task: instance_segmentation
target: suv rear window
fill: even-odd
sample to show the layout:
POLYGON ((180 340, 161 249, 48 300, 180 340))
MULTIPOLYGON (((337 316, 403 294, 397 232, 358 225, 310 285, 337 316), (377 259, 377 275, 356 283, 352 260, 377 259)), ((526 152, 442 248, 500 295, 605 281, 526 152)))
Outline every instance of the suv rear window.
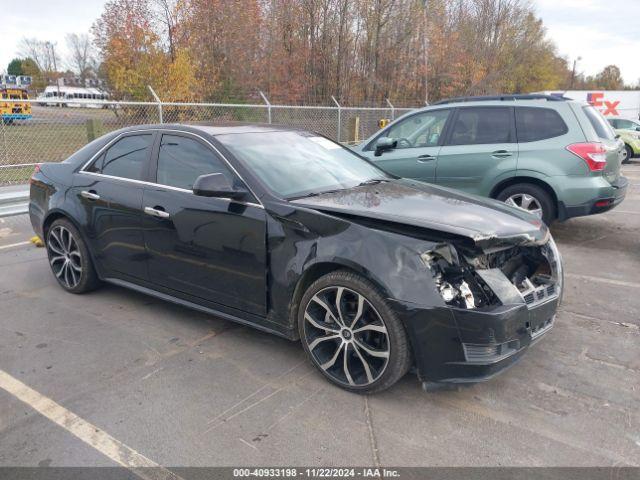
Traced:
POLYGON ((517 137, 519 142, 529 142, 547 139, 557 137, 566 134, 569 129, 559 114, 554 110, 546 108, 524 107, 517 107, 515 111, 517 137))
POLYGON ((582 108, 594 129, 599 138, 604 139, 612 140, 615 138, 615 134, 612 128, 601 114, 592 106, 586 106, 582 108))

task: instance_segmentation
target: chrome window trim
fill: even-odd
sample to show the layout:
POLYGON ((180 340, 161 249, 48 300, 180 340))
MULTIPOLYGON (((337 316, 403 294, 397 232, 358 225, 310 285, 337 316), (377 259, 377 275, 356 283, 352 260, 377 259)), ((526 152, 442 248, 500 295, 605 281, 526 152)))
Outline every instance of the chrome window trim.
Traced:
MULTIPOLYGON (((127 182, 136 184, 143 185, 187 193, 195 196, 191 190, 156 183, 108 175, 82 170, 78 172, 84 175, 93 176, 127 182)), ((245 202, 233 199, 222 197, 215 197, 216 199, 241 204, 249 206, 254 206, 264 210, 264 205, 251 202, 245 202)))
POLYGON ((131 134, 148 134, 170 132, 188 135, 198 138, 204 142, 216 152, 216 153, 231 170, 244 184, 252 195, 259 203, 234 201, 242 204, 258 206, 264 209, 264 205, 248 184, 235 168, 221 152, 210 142, 205 138, 198 134, 181 130, 161 128, 162 127, 154 127, 154 128, 130 130, 122 133, 118 135, 105 145, 86 162, 80 169, 78 173, 89 175, 93 175, 141 184, 166 188, 172 190, 193 193, 191 190, 184 189, 158 183, 137 180, 91 172, 86 171, 86 168, 117 141, 124 136, 131 134))

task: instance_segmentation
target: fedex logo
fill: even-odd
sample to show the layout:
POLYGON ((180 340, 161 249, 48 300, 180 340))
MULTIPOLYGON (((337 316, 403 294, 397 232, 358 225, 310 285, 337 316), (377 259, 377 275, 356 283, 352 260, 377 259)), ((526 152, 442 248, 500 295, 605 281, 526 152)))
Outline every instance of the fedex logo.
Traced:
POLYGON ((618 116, 617 108, 621 101, 608 101, 604 100, 604 92, 594 92, 587 94, 587 99, 588 103, 597 108, 606 116, 609 115, 618 116))

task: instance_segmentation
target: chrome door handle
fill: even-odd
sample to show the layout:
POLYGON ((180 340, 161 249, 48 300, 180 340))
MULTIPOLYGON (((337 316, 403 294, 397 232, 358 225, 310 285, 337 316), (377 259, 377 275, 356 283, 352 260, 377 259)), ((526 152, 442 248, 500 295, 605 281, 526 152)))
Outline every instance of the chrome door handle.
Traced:
POLYGON ((427 154, 423 155, 421 155, 417 157, 417 161, 420 163, 424 163, 432 161, 436 160, 435 159, 435 157, 427 154))
POLYGON ((492 152, 491 156, 494 158, 507 158, 512 156, 513 154, 510 152, 506 150, 500 150, 492 152))
POLYGON ((100 196, 94 192, 92 191, 81 191, 81 196, 87 199, 92 200, 96 200, 100 199, 100 196))
POLYGON ((144 210, 145 213, 152 216, 165 219, 170 217, 169 213, 163 210, 160 210, 156 208, 149 207, 145 207, 144 210))

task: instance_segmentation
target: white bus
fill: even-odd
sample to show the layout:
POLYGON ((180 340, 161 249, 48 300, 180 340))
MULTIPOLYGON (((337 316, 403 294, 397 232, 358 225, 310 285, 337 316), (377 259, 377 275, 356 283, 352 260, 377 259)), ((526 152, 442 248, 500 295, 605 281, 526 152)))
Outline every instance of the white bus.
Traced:
POLYGON ((44 91, 35 99, 40 106, 54 106, 59 105, 78 108, 103 108, 104 104, 92 102, 92 100, 105 101, 109 97, 107 93, 97 88, 91 88, 67 86, 47 86, 44 91), (62 100, 64 103, 60 103, 62 100))

